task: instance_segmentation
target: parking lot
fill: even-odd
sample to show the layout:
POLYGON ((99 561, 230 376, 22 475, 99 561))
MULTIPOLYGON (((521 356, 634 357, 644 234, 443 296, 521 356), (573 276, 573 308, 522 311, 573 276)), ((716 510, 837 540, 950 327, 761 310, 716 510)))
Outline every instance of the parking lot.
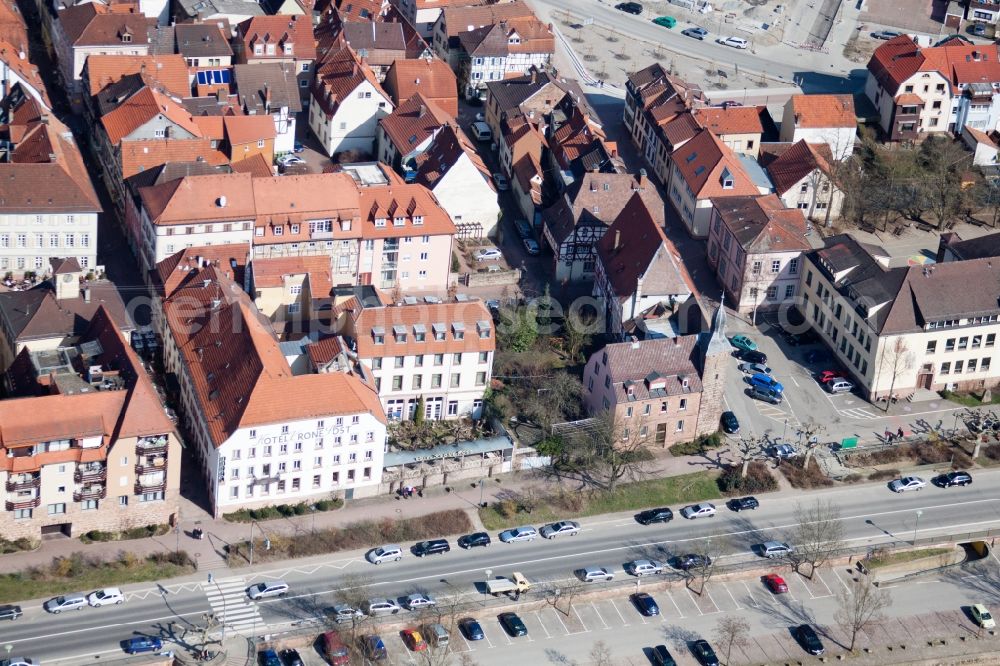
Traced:
MULTIPOLYGON (((649 664, 648 649, 657 644, 666 644, 680 664, 696 664, 686 645, 698 638, 705 638, 719 649, 713 636, 720 618, 735 613, 750 622, 752 637, 747 644, 734 650, 732 664, 811 660, 792 636, 790 628, 807 622, 816 626, 829 654, 846 652, 847 637, 834 621, 838 593, 849 586, 852 574, 846 566, 818 570, 812 581, 779 567, 789 589, 787 594, 773 595, 755 575, 750 577, 710 580, 701 596, 678 583, 637 581, 636 589, 652 594, 659 607, 660 616, 644 618, 621 588, 591 597, 576 597, 569 606, 564 598, 557 609, 548 604, 523 605, 515 609, 528 630, 526 637, 510 637, 496 620, 497 609, 474 614, 483 629, 484 639, 470 642, 459 631, 451 631, 450 660, 425 660, 426 654, 411 653, 402 642, 398 626, 381 631, 392 664, 447 663, 504 664, 589 663, 593 646, 601 640, 611 649, 615 664, 649 664)), ((994 640, 978 631, 965 610, 970 603, 997 604, 1000 584, 995 562, 969 566, 942 577, 886 586, 893 599, 885 621, 866 629, 858 639, 858 649, 905 645, 910 654, 929 649, 927 642, 943 638, 952 643, 972 639, 994 640), (927 600, 935 599, 933 612, 927 600)), ((318 666, 326 661, 312 648, 300 650, 306 664, 318 666)), ((379 632, 377 627, 365 626, 362 633, 379 632)), ((469 616, 460 613, 455 620, 469 616)))

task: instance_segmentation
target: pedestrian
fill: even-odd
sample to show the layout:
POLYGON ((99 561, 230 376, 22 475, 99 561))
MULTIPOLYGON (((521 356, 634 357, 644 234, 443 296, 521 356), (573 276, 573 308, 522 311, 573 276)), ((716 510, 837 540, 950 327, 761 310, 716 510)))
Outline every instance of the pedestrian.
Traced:
POLYGON ((898 430, 897 433, 898 437, 901 441, 904 437, 904 432, 901 426, 898 430))

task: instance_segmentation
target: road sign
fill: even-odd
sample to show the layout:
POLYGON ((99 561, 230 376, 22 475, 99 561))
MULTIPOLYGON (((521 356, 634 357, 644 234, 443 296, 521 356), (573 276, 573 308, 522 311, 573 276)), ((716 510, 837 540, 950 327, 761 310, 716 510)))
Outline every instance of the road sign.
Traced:
POLYGON ((858 444, 859 438, 857 437, 849 437, 843 439, 841 443, 841 449, 849 449, 856 448, 858 444))

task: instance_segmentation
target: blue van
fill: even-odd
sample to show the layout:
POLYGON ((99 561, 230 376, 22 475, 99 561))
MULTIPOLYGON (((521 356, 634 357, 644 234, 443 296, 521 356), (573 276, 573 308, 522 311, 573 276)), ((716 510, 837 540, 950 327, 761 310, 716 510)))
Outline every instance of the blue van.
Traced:
POLYGON ((770 391, 779 394, 783 392, 783 385, 772 377, 762 373, 756 373, 750 377, 749 382, 751 386, 770 391))

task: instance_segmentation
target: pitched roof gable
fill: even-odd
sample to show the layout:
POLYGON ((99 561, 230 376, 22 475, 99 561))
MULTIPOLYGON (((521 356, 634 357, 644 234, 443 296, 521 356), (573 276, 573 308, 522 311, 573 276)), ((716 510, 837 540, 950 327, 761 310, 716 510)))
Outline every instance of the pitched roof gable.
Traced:
POLYGON ((708 198, 716 196, 758 195, 758 190, 732 150, 724 144, 710 130, 703 130, 676 150, 671 158, 690 189, 698 199, 708 198), (732 180, 732 186, 727 188, 723 185, 726 180, 732 180))
POLYGON ((196 137, 201 137, 201 130, 190 114, 177 99, 172 98, 153 88, 146 86, 121 103, 118 107, 101 118, 102 124, 112 145, 116 145, 127 136, 160 115, 196 137))

